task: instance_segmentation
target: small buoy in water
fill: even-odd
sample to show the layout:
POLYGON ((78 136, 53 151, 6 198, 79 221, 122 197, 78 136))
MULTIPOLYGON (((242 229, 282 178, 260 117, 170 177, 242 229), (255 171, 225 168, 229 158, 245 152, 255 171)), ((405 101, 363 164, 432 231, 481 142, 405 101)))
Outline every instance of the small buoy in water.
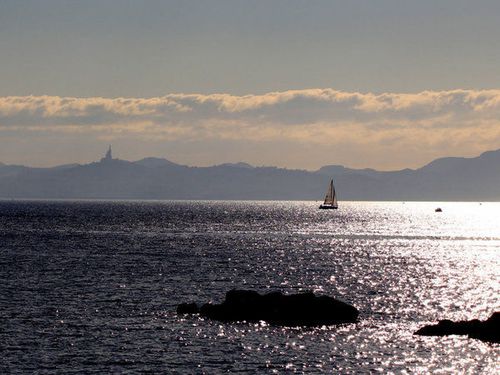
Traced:
POLYGON ((438 208, 435 209, 435 212, 442 212, 442 209, 438 207, 438 208))

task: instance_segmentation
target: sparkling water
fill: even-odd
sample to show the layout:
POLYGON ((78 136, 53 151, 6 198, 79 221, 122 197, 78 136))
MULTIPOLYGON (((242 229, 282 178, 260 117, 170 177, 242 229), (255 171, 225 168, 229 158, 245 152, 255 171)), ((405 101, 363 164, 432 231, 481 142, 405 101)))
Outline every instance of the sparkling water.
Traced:
POLYGON ((65 201, 0 201, 0 373, 108 373, 112 372, 197 373, 244 372, 254 373, 313 372, 356 373, 364 372, 403 373, 499 373, 500 346, 460 336, 434 337, 413 336, 417 328, 440 319, 485 319, 500 307, 500 203, 340 202, 339 210, 318 210, 319 202, 142 202, 65 201), (223 323, 176 315, 175 308, 180 302, 221 302, 226 292, 234 287, 261 291, 281 290, 288 293, 310 290, 342 299, 360 309, 360 323, 314 328, 282 328, 265 324, 223 323), (434 212, 439 205, 444 212, 434 212))

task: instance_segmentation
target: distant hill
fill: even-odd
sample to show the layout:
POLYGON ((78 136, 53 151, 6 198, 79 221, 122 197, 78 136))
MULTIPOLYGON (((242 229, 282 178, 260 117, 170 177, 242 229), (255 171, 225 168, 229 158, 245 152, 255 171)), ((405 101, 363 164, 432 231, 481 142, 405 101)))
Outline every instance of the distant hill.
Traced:
POLYGON ((500 150, 486 152, 475 158, 458 158, 450 157, 437 159, 421 168, 415 170, 407 169, 396 171, 381 172, 370 169, 350 169, 339 166, 324 166, 317 172, 327 175, 332 175, 336 180, 339 186, 344 183, 349 189, 348 194, 355 197, 362 196, 370 197, 370 199, 391 200, 480 200, 500 201, 500 150), (355 184, 353 180, 358 180, 359 184, 355 184))
POLYGON ((166 159, 162 158, 149 157, 133 162, 134 164, 152 168, 162 167, 169 166, 174 166, 178 165, 166 159))
POLYGON ((97 162, 84 165, 72 164, 49 168, 34 168, 0 164, 0 198, 48 198, 139 199, 206 199, 321 200, 325 192, 329 178, 333 177, 340 200, 439 200, 500 201, 500 150, 486 152, 475 158, 444 158, 438 159, 416 170, 406 169, 398 171, 378 171, 371 169, 352 169, 337 165, 324 166, 317 171, 294 170, 271 167, 254 167, 245 163, 228 163, 210 167, 188 167, 160 158, 147 158, 133 162, 106 157, 97 162))
POLYGON ((227 167, 244 168, 254 168, 253 166, 247 163, 241 162, 237 162, 239 163, 226 163, 218 165, 218 167, 227 167))

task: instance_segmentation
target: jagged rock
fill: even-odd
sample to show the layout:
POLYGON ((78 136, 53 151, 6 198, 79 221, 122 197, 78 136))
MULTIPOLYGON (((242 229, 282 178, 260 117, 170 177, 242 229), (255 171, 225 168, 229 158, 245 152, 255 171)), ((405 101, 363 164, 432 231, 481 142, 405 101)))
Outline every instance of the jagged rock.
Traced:
POLYGON ((242 290, 232 290, 227 292, 225 301, 221 304, 204 304, 200 310, 200 315, 207 318, 225 322, 238 321, 246 321, 250 322, 265 321, 271 324, 287 326, 307 326, 328 325, 341 323, 356 322, 359 312, 355 307, 343 302, 327 296, 316 296, 312 292, 289 295, 285 295, 280 292, 273 292, 262 295, 254 291, 242 290))
POLYGON ((421 328, 415 332, 416 335, 431 336, 460 335, 467 335, 472 338, 478 339, 484 341, 498 343, 500 342, 500 312, 495 312, 486 321, 481 321, 476 319, 468 321, 463 321, 455 322, 448 320, 441 320, 435 325, 428 325, 421 328))
POLYGON ((181 315, 186 314, 197 314, 201 311, 196 303, 183 303, 177 306, 177 314, 181 315))

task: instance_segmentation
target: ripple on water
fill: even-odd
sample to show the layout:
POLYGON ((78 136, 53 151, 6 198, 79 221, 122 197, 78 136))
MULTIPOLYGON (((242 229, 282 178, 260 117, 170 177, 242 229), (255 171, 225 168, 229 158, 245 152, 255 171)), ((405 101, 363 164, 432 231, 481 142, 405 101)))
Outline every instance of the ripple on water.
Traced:
POLYGON ((499 310, 500 264, 500 203, 440 203, 443 213, 434 214, 435 203, 344 202, 336 212, 319 211, 315 202, 5 202, 0 202, 0 317, 4 323, 0 332, 1 372, 60 372, 83 371, 89 373, 140 371, 189 373, 223 371, 269 372, 337 372, 498 373, 499 346, 455 335, 443 338, 413 336, 414 330, 436 319, 487 318, 494 309, 499 310), (283 328, 263 324, 222 324, 195 318, 179 318, 173 311, 180 301, 220 302, 228 289, 237 287, 260 290, 280 289, 289 292, 310 290, 339 297, 361 309, 360 323, 311 329, 283 328))

